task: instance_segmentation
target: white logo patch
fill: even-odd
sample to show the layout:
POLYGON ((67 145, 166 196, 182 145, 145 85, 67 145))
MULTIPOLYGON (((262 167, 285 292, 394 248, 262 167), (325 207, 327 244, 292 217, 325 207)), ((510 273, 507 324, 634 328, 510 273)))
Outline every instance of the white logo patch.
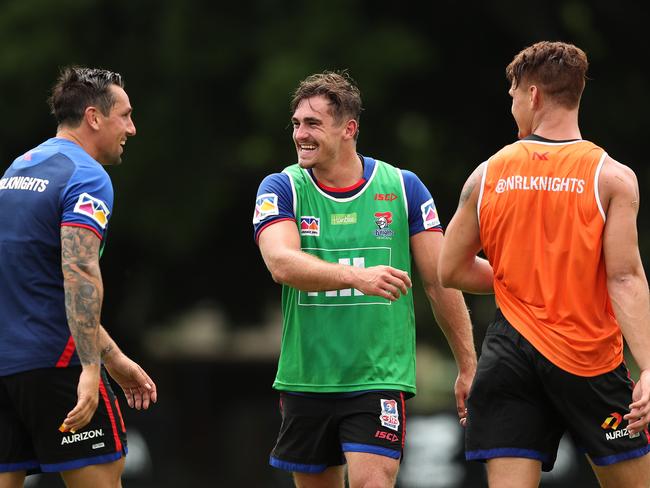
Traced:
POLYGON ((397 401, 388 399, 380 399, 381 409, 381 413, 379 417, 382 426, 397 431, 400 423, 399 418, 399 414, 397 406, 397 401))
POLYGON ((256 200, 254 215, 253 220, 253 224, 257 224, 268 217, 275 215, 279 215, 278 198, 277 194, 271 193, 266 193, 258 196, 256 200))
POLYGON ((73 212, 89 217, 97 223, 103 229, 105 229, 108 222, 108 216, 110 212, 107 205, 103 201, 92 196, 87 193, 82 193, 79 198, 74 208, 73 212))
POLYGON ((433 199, 430 199, 421 205, 421 209, 423 224, 424 229, 428 229, 440 226, 440 222, 435 205, 434 204, 433 199))

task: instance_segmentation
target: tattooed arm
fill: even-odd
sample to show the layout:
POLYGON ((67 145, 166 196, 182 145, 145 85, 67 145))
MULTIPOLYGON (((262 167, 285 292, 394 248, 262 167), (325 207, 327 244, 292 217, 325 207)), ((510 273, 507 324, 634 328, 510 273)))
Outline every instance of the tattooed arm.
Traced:
POLYGON ((148 408, 151 402, 155 403, 157 400, 157 391, 155 383, 140 366, 129 358, 124 354, 102 326, 100 326, 99 335, 99 340, 101 351, 101 359, 111 377, 117 382, 124 392, 128 405, 139 410, 148 408))
POLYGON ((98 402, 100 370, 100 345, 99 341, 100 323, 100 314, 103 297, 103 287, 99 263, 99 253, 100 239, 91 231, 82 227, 65 226, 61 227, 62 270, 64 279, 65 303, 68 323, 82 366, 82 372, 80 376, 77 391, 78 398, 76 406, 69 412, 61 427, 65 431, 75 431, 88 424, 95 412, 98 402))
POLYGON ((456 288, 473 294, 493 294, 493 271, 489 263, 484 259, 477 257, 477 253, 481 250, 481 246, 477 210, 478 195, 480 190, 480 183, 486 166, 485 162, 477 167, 467 180, 462 190, 457 210, 447 229, 438 265, 438 272, 442 286, 456 288))

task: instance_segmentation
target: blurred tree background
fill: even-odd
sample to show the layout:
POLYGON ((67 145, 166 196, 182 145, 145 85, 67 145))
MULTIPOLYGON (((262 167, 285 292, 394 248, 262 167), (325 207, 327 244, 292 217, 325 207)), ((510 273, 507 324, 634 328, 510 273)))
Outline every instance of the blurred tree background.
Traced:
MULTIPOLYGON (((648 16, 641 3, 575 0, 539 2, 457 2, 442 0, 425 4, 361 0, 216 2, 205 0, 3 0, 0 4, 0 110, 6 119, 0 134, 0 167, 4 170, 14 158, 56 133, 45 102, 60 66, 75 64, 107 68, 124 74, 138 134, 128 141, 122 166, 107 168, 114 182, 116 201, 102 267, 106 289, 103 321, 118 343, 157 377, 161 400, 152 413, 126 414, 130 423, 141 428, 152 445, 153 472, 141 478, 141 486, 286 486, 287 481, 265 465, 279 422, 271 386, 279 341, 279 287, 272 282, 253 241, 251 220, 257 186, 264 176, 294 162, 288 102, 296 83, 311 73, 327 69, 348 69, 360 86, 364 100, 359 151, 416 172, 432 192, 444 224, 452 217, 463 182, 475 166, 516 137, 504 69, 518 50, 539 40, 566 40, 585 49, 592 63, 581 109, 581 133, 637 172, 643 197, 650 187, 650 176, 643 151, 650 100, 647 95, 648 16)), ((420 290, 416 290, 422 400, 414 400, 415 411, 454 409, 451 390, 455 373, 448 349, 420 290)), ((495 307, 490 297, 468 297, 479 344, 495 307)), ((639 229, 642 257, 648 260, 648 199, 642 198, 639 229)))

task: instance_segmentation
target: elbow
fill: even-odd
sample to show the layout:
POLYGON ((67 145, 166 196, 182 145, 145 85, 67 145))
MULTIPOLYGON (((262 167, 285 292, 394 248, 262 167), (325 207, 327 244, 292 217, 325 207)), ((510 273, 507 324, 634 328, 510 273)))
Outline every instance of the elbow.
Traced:
POLYGON ((448 288, 456 288, 456 282, 453 271, 449 266, 445 266, 440 263, 438 270, 438 280, 441 287, 448 288))

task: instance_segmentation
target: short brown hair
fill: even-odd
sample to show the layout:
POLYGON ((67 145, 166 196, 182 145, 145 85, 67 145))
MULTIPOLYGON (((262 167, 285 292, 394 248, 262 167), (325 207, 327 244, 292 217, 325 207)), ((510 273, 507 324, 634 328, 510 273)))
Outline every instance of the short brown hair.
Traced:
POLYGON ((71 127, 78 127, 82 120, 87 107, 95 105, 104 115, 108 115, 115 102, 114 96, 110 90, 111 84, 124 88, 124 83, 120 74, 108 70, 75 66, 63 67, 53 88, 48 103, 58 125, 65 125, 71 127))
POLYGON ((321 73, 311 75, 300 82, 293 95, 290 105, 291 113, 295 112, 296 108, 302 100, 316 96, 324 96, 329 100, 330 112, 337 122, 342 122, 346 116, 352 118, 358 122, 363 109, 362 104, 360 91, 348 72, 344 71, 325 71, 321 73))
POLYGON ((515 56, 513 60, 506 68, 506 76, 508 80, 515 88, 522 83, 538 84, 544 93, 559 104, 567 108, 574 108, 578 106, 584 88, 588 66, 587 55, 579 48, 569 43, 542 41, 524 49, 515 56))

